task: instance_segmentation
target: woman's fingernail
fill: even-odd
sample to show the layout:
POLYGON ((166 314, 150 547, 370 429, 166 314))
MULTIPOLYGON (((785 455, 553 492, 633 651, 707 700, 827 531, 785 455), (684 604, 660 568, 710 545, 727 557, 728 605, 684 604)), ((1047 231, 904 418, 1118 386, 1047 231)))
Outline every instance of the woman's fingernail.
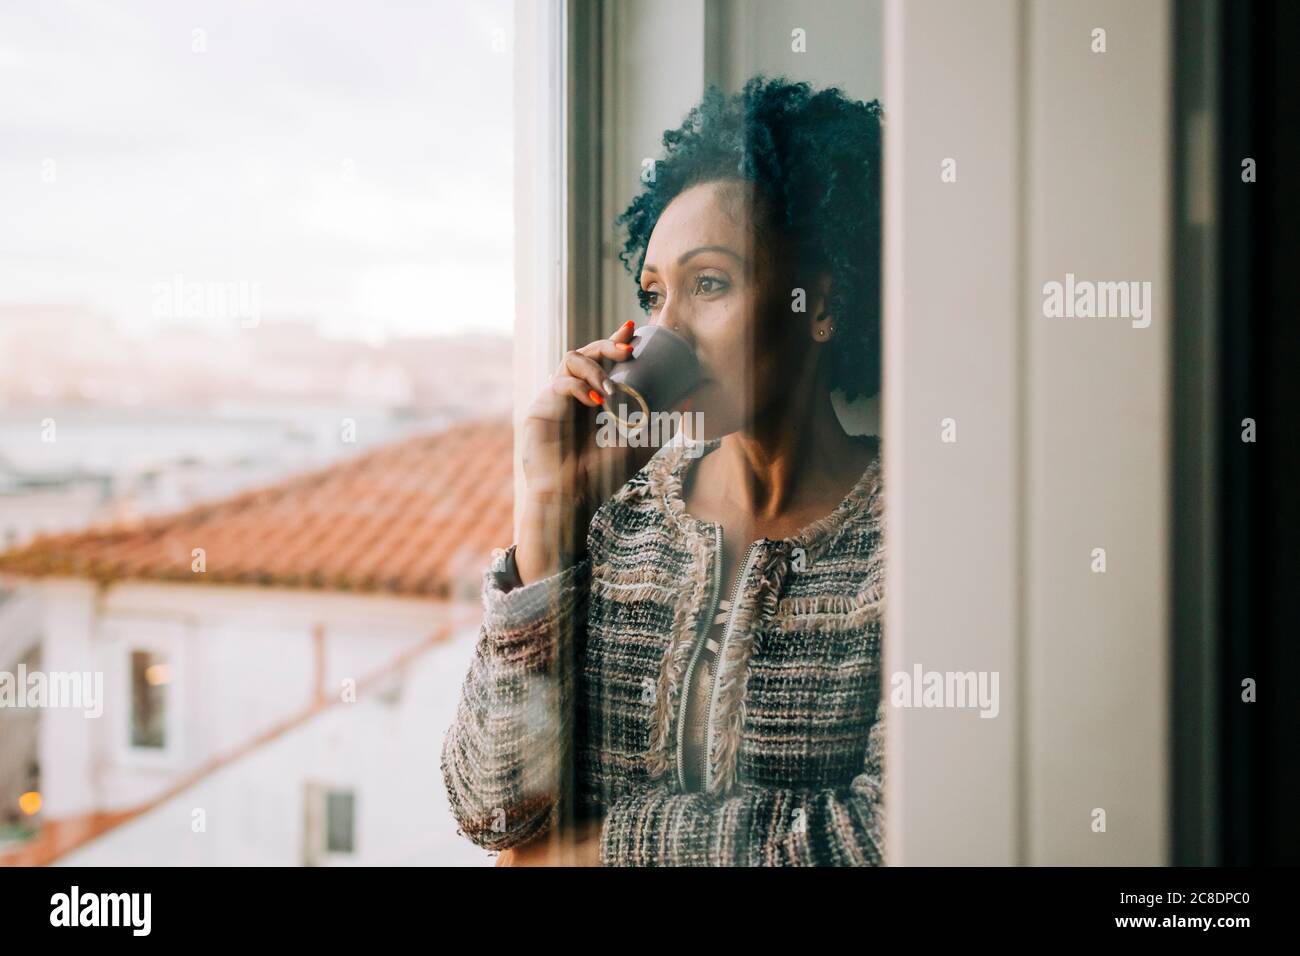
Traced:
POLYGON ((607 395, 613 395, 614 391, 612 384, 609 380, 604 380, 602 383, 602 387, 607 395))
POLYGON ((591 399, 599 404, 604 404, 604 397, 594 389, 590 389, 588 394, 591 399))
POLYGON ((635 324, 634 320, 628 319, 624 324, 624 328, 633 327, 635 324))
POLYGON ((630 343, 616 343, 616 347, 627 351, 631 351, 633 347, 630 343))

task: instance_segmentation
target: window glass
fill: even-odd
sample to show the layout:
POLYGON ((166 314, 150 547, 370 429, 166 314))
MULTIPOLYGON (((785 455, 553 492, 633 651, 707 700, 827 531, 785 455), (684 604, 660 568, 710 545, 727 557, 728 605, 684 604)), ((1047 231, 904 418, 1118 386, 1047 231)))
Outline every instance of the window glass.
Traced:
POLYGON ((167 688, 170 681, 170 672, 167 664, 161 656, 150 651, 133 650, 130 655, 131 701, 130 730, 130 742, 133 747, 153 749, 163 749, 166 745, 166 704, 167 688))

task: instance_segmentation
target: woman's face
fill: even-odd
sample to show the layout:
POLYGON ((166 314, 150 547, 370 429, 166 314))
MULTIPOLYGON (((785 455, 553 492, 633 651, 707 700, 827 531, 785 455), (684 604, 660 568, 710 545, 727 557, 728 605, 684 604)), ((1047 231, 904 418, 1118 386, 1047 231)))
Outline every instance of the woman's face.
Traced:
POLYGON ((641 279, 652 324, 663 324, 684 337, 693 346, 702 366, 703 381, 689 396, 691 412, 702 414, 703 438, 719 437, 763 420, 802 377, 807 363, 815 360, 807 314, 792 312, 792 293, 797 283, 774 244, 757 235, 745 187, 738 182, 701 183, 678 194, 660 215, 648 244, 641 279))

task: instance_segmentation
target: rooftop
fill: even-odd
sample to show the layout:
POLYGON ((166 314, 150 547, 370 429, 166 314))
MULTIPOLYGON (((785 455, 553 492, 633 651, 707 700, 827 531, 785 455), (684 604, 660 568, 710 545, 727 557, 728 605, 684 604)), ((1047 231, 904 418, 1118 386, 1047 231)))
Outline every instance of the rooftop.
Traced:
POLYGON ((36 538, 25 546, 0 554, 0 572, 29 578, 76 577, 107 583, 130 580, 297 588, 453 599, 476 597, 491 548, 509 544, 513 534, 512 430, 508 419, 487 419, 462 423, 361 454, 335 465, 170 515, 36 538), (202 549, 205 570, 194 571, 195 549, 202 549))

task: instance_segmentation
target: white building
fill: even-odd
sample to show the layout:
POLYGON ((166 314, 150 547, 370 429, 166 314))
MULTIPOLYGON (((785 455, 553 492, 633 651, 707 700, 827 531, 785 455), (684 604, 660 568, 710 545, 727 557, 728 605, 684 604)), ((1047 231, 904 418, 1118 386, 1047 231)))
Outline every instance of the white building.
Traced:
POLYGON ((0 557, 8 598, 0 603, 0 671, 87 677, 80 706, 0 707, 0 804, 12 815, 21 794, 40 794, 37 835, 0 849, 0 863, 207 865, 248 864, 490 864, 493 859, 457 834, 440 774, 439 747, 454 710, 479 626, 481 577, 492 547, 510 543, 512 510, 511 433, 507 421, 474 422, 403 442, 273 486, 126 527, 45 537, 0 557))

